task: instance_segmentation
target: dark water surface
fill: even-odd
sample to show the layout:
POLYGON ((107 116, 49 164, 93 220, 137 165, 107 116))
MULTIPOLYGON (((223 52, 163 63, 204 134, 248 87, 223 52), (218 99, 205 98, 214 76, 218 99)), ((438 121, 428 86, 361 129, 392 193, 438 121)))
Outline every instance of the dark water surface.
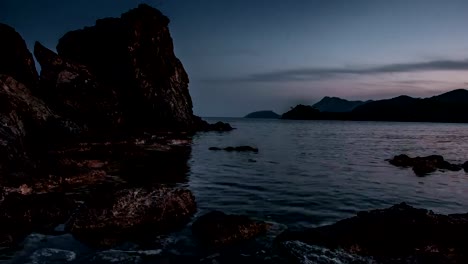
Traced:
MULTIPOLYGON (((27 238, 22 249, 14 254, 13 263, 189 263, 204 256, 202 263, 256 263, 260 260, 271 263, 292 261, 274 257, 277 253, 271 246, 274 237, 287 228, 295 229, 325 225, 354 215, 357 211, 388 207, 399 202, 406 202, 413 206, 427 208, 439 213, 455 213, 468 212, 468 175, 464 172, 437 172, 423 178, 416 177, 411 170, 393 167, 384 160, 405 152, 409 156, 438 154, 443 155, 449 162, 462 163, 468 160, 468 124, 313 121, 260 120, 256 119, 224 119, 238 129, 229 133, 204 133, 194 137, 189 165, 188 183, 182 184, 192 190, 197 200, 199 210, 197 215, 216 209, 228 213, 243 214, 273 223, 273 227, 268 235, 230 252, 223 252, 202 248, 195 242, 188 227, 167 237, 158 238, 157 246, 144 248, 134 245, 125 245, 117 249, 101 251, 88 248, 75 240, 70 235, 48 236, 33 234, 27 238), (237 153, 218 151, 209 151, 208 147, 222 147, 248 145, 260 148, 258 153, 237 153)), ((300 263, 366 263, 370 261, 298 243, 287 244, 289 256, 295 256, 294 261, 300 263)))

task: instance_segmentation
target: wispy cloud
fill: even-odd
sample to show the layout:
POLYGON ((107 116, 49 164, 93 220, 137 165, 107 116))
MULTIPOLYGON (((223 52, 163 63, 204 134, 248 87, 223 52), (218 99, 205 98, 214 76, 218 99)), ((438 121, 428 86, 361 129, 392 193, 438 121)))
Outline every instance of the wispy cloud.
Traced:
POLYGON ((290 70, 282 70, 263 73, 252 74, 244 77, 231 79, 233 81, 262 82, 295 81, 304 81, 325 79, 335 77, 338 75, 358 75, 375 74, 396 73, 417 72, 437 70, 445 70, 449 71, 468 70, 468 59, 459 61, 445 60, 440 60, 425 62, 410 63, 392 64, 380 66, 364 67, 323 68, 302 68, 290 70))

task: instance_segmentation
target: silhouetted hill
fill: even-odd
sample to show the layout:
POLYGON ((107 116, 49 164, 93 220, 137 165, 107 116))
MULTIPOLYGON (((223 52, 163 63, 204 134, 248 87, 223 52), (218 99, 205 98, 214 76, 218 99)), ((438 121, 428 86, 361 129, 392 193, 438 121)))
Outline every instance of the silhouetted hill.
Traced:
POLYGON ((260 118, 273 119, 277 119, 281 117, 281 116, 274 112, 269 110, 265 110, 267 111, 259 111, 253 112, 245 116, 245 118, 260 118))
POLYGON ((468 91, 463 89, 459 89, 428 98, 415 98, 404 95, 389 99, 374 101, 370 101, 357 107, 349 113, 344 113, 321 112, 311 106, 307 106, 299 105, 283 115, 283 119, 321 120, 351 120, 374 121, 396 121, 419 122, 458 122, 468 123, 468 91))
POLYGON ((362 101, 349 101, 341 98, 335 97, 330 97, 326 96, 321 100, 317 103, 312 106, 316 108, 322 112, 350 112, 357 107, 367 102, 362 101))

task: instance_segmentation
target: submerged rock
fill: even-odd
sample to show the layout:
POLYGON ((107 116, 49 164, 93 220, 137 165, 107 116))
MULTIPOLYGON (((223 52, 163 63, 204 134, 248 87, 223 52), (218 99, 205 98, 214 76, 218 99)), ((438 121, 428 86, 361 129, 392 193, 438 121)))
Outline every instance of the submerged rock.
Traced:
POLYGON ((240 146, 236 147, 227 147, 223 148, 215 147, 210 147, 209 150, 216 151, 220 151, 222 150, 230 152, 253 152, 257 153, 259 151, 258 148, 256 148, 249 146, 240 146))
POLYGON ((414 208, 406 204, 402 203, 386 209, 361 212, 354 217, 340 221, 332 225, 324 226, 303 231, 286 231, 278 237, 278 241, 301 241, 313 245, 323 246, 332 249, 341 249, 352 254, 374 257, 378 262, 389 263, 466 263, 468 259, 468 214, 440 215, 427 210, 414 208))
POLYGON ((0 23, 0 74, 9 75, 29 88, 36 86, 38 81, 38 75, 35 67, 35 63, 32 55, 27 48, 26 44, 21 35, 10 26, 0 23))
POLYGON ((460 171, 463 167, 462 165, 452 164, 444 160, 443 156, 437 155, 432 155, 424 157, 418 157, 412 158, 404 154, 396 156, 392 159, 388 160, 390 164, 399 167, 412 167, 416 175, 420 176, 424 176, 428 174, 436 171, 437 169, 453 171, 460 171))
POLYGON ((196 205, 194 197, 190 191, 185 189, 174 189, 161 187, 149 190, 138 188, 121 190, 110 194, 106 192, 94 195, 86 206, 81 212, 77 213, 69 224, 67 228, 77 238, 92 244, 100 246, 112 246, 123 241, 132 240, 143 240, 159 233, 166 233, 180 227, 187 222, 196 211, 196 205))
POLYGON ((268 224, 264 222, 251 220, 251 219, 245 216, 233 215, 227 215, 219 211, 213 211, 200 217, 193 223, 192 230, 195 236, 205 243, 215 246, 223 246, 245 241, 253 238, 261 234, 266 232, 268 228, 268 224))

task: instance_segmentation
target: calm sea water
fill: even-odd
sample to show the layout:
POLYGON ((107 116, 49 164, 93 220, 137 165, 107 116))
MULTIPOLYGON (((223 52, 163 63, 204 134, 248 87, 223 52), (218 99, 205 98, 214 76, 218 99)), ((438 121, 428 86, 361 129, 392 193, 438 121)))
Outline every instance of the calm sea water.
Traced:
MULTIPOLYGON (((298 229, 329 224, 354 215, 357 211, 388 207, 399 202, 406 202, 413 206, 427 208, 439 213, 455 213, 468 212, 468 175, 464 172, 437 172, 423 178, 416 177, 411 170, 393 167, 384 160, 405 152, 409 156, 438 154, 443 155, 449 162, 461 163, 468 160, 468 124, 406 123, 322 121, 299 121, 244 119, 223 119, 238 129, 229 133, 208 133, 196 135, 193 141, 187 187, 191 189, 197 200, 200 215, 210 210, 220 210, 228 213, 243 214, 273 223, 273 227, 267 236, 227 253, 222 253, 201 248, 195 243, 188 227, 170 236, 161 238, 162 243, 152 248, 140 248, 134 245, 125 245, 115 250, 99 251, 90 249, 73 239, 70 235, 48 236, 33 234, 27 238, 22 249, 13 258, 15 263, 50 263, 70 260, 69 263, 139 263, 190 263, 191 261, 178 256, 210 256, 202 263, 213 263, 212 258, 221 263, 237 263, 244 258, 276 263, 280 261, 271 245, 275 236, 287 228, 298 229), (209 151, 209 147, 221 147, 247 145, 259 147, 259 153, 237 153, 209 151)), ((349 258, 346 254, 339 255, 306 245, 297 243, 287 246, 298 263, 346 263, 349 258)))

